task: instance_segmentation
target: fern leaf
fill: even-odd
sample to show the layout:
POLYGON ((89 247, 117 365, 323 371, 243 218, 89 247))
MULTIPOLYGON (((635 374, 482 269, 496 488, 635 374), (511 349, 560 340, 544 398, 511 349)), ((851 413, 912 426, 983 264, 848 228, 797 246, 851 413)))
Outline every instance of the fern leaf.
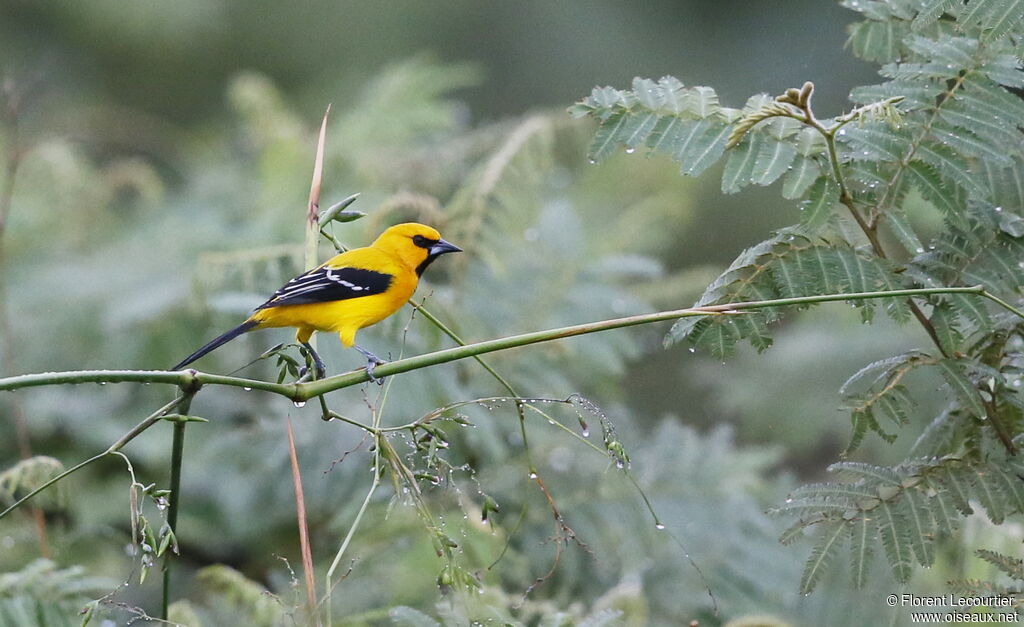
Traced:
POLYGON ((936 99, 943 92, 943 88, 937 83, 928 82, 895 80, 880 84, 854 88, 851 92, 850 99, 857 104, 866 104, 885 100, 890 98, 899 97, 903 99, 900 105, 902 111, 912 111, 922 109, 929 109, 935 106, 936 99))
POLYGON ((972 481, 962 472, 947 465, 940 468, 940 478, 944 485, 949 488, 948 493, 951 497, 956 508, 965 516, 971 515, 973 511, 969 504, 970 496, 972 492, 972 481))
POLYGON ((939 533, 946 537, 952 537, 955 532, 959 522, 960 516, 950 497, 946 486, 932 477, 924 477, 923 484, 928 491, 926 504, 931 508, 932 515, 939 533))
POLYGON ((801 197, 814 183, 821 175, 822 171, 821 167, 815 159, 800 156, 796 158, 793 166, 786 175, 782 190, 783 198, 794 199, 801 197))
POLYGON ((619 143, 623 141, 624 130, 630 115, 624 111, 619 111, 614 113, 599 126, 589 150, 589 158, 593 161, 598 162, 603 160, 613 152, 619 143))
POLYGON ((838 186, 828 177, 818 178, 811 187, 807 199, 800 206, 800 225, 809 233, 814 233, 823 229, 828 222, 839 199, 838 186))
POLYGON ((843 473, 859 477, 863 477, 876 480, 882 483, 898 486, 902 486, 902 477, 890 468, 882 466, 878 466, 859 462, 837 462, 828 467, 828 472, 843 473))
POLYGON ((695 328, 688 338, 696 348, 708 350, 714 356, 718 358, 725 358, 731 354, 740 335, 733 324, 710 324, 706 326, 695 328))
POLYGON ((984 64, 980 69, 990 80, 1006 87, 1016 88, 1020 88, 1024 87, 1024 72, 1021 71, 1021 62, 1015 55, 1009 54, 997 56, 992 60, 984 64))
POLYGON ((902 212, 892 210, 886 216, 887 221, 892 232, 908 252, 912 255, 919 254, 924 252, 924 246, 902 212))
POLYGON ((818 542, 815 546, 806 564, 801 578, 800 589, 803 594, 809 594, 813 591, 841 544, 841 538, 846 528, 846 523, 838 522, 832 524, 823 530, 818 542))
POLYGON ((1014 28, 1024 20, 1024 0, 971 0, 967 5, 965 12, 957 18, 959 23, 972 25, 977 24, 986 30, 986 39, 990 41, 1000 38, 1014 28))
POLYGON ((963 371, 958 361, 951 359, 945 359, 937 362, 938 368, 962 407, 981 419, 986 416, 985 409, 977 390, 963 371))
POLYGON ((807 524, 803 519, 797 521, 789 527, 780 535, 779 542, 784 545, 788 545, 794 542, 798 538, 803 536, 803 532, 807 525, 807 524))
MULTIPOLYGON (((972 157, 986 160, 1004 167, 1012 164, 1012 160, 1005 147, 984 140, 965 128, 950 127, 943 124, 935 123, 931 129, 931 134, 940 142, 950 147, 966 157, 972 157)), ((939 115, 942 119, 962 126, 966 121, 955 112, 946 109, 939 115)), ((971 125, 972 129, 984 129, 988 122, 971 125)))
POLYGON ((726 163, 722 181, 722 192, 727 193, 735 193, 748 184, 769 185, 784 173, 796 155, 796 149, 793 144, 776 140, 764 133, 749 133, 744 141, 730 155, 726 163))
POLYGON ((697 176, 720 159, 724 152, 726 140, 730 128, 727 124, 716 123, 706 120, 697 121, 684 121, 675 126, 673 142, 674 148, 672 155, 674 160, 681 164, 681 171, 684 175, 697 176))
POLYGON ((848 155, 856 160, 899 162, 908 151, 909 143, 906 137, 896 132, 884 123, 875 122, 856 127, 848 127, 840 136, 848 146, 848 155))
POLYGON ((894 61, 900 56, 900 43, 909 30, 909 26, 904 23, 896 22, 891 20, 883 21, 868 20, 853 24, 849 30, 850 34, 847 43, 854 55, 867 61, 872 61, 884 63, 894 61))
POLYGON ((976 329, 981 328, 990 328, 992 325, 992 320, 990 315, 982 300, 961 294, 953 294, 948 296, 952 307, 960 317, 976 329))
POLYGON ((942 303, 934 307, 930 320, 940 344, 947 354, 954 354, 961 351, 964 340, 963 335, 957 325, 957 318, 950 304, 942 303))
POLYGON ((701 119, 709 118, 720 113, 721 109, 718 96, 713 88, 704 86, 696 86, 682 92, 681 103, 682 109, 692 113, 701 119))
POLYGON ((877 494, 873 489, 857 484, 829 482, 806 484, 796 489, 791 493, 790 498, 795 499, 807 499, 836 502, 846 506, 857 506, 858 501, 871 500, 877 500, 877 494))
POLYGON ((1019 513, 1024 512, 1024 481, 1016 475, 1008 473, 998 466, 993 464, 989 468, 988 473, 993 483, 999 486, 1004 496, 1004 500, 1007 505, 1008 512, 1015 512, 1019 513))
POLYGON ((946 12, 952 10, 957 3, 957 0, 928 0, 927 4, 919 11, 912 23, 913 30, 920 30, 936 21, 946 12))
POLYGON ((942 183, 941 179, 931 167, 919 162, 912 162, 906 169, 914 186, 921 192, 922 196, 940 210, 946 218, 958 225, 965 225, 964 219, 958 203, 951 197, 950 192, 942 183))
POLYGON ((851 572, 853 581, 856 588, 861 588, 866 584, 868 577, 868 571, 873 553, 876 534, 874 519, 866 515, 863 515, 848 525, 850 533, 851 565, 851 572))
POLYGON ((683 94, 685 88, 681 81, 672 76, 666 76, 658 80, 658 86, 660 87, 663 101, 667 110, 674 114, 681 114, 684 110, 685 106, 683 94))
POLYGON ((917 146, 915 155, 936 170, 944 180, 951 181, 973 197, 986 198, 990 195, 990 191, 984 185, 972 172, 972 167, 961 157, 944 145, 924 142, 917 146))
POLYGON ((907 524, 894 504, 883 501, 876 510, 877 529, 895 578, 902 583, 908 581, 913 571, 913 558, 907 531, 907 524))
POLYGON ((978 471, 978 479, 974 483, 977 488, 976 495, 979 503, 985 508, 988 518, 995 524, 1001 524, 1005 518, 1004 500, 1002 495, 1000 489, 993 484, 987 474, 978 471))
POLYGON ((1011 578, 1020 581, 1024 581, 1024 560, 1018 558, 1005 555, 988 550, 983 549, 979 549, 974 552, 978 557, 982 559, 996 567, 1011 578))
POLYGON ((934 547, 935 531, 935 524, 930 510, 925 503, 923 496, 918 490, 907 490, 900 502, 900 510, 905 520, 909 523, 908 534, 911 546, 919 564, 928 567, 934 563, 935 555, 934 547))

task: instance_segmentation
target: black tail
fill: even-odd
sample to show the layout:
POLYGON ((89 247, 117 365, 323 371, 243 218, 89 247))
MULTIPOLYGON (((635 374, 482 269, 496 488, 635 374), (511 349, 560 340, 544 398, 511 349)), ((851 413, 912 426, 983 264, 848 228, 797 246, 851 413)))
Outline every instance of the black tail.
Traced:
POLYGON ((201 347, 178 364, 171 368, 172 371, 177 371, 238 336, 256 327, 259 323, 253 320, 247 320, 247 321, 223 334, 201 347))

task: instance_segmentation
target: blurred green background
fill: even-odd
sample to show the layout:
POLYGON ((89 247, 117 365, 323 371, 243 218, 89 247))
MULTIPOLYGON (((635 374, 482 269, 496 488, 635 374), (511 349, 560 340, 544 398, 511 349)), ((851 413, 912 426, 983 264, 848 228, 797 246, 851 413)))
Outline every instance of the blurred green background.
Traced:
MULTIPOLYGON (((570 120, 563 110, 598 85, 627 86, 633 76, 675 75, 688 84, 712 84, 729 106, 813 80, 819 113, 839 113, 852 86, 874 82, 874 69, 842 51, 849 12, 821 0, 504 3, 198 1, 158 2, 7 0, 0 4, 0 71, 19 104, 6 118, 0 151, 5 164, 21 151, 4 243, 4 374, 83 368, 164 368, 237 321, 301 267, 301 239, 317 123, 331 102, 323 205, 361 191, 356 207, 370 216, 334 231, 347 245, 363 245, 386 225, 410 218, 432 223, 467 253, 434 264, 419 291, 433 311, 469 341, 688 304, 741 250, 796 219, 796 208, 768 188, 721 196, 715 174, 684 180, 669 160, 621 154, 596 167, 585 161, 591 126, 570 120)), ((550 509, 530 480, 515 413, 508 406, 464 411, 474 428, 448 427, 453 465, 469 464, 426 495, 485 594, 442 596, 435 583, 440 565, 412 508, 386 485, 375 497, 347 555, 353 570, 337 587, 334 614, 356 624, 429 624, 419 611, 457 624, 464 620, 518 620, 526 624, 720 624, 760 615, 769 624, 860 625, 890 619, 880 598, 895 585, 882 573, 875 588, 853 592, 839 571, 809 599, 796 594, 807 546, 783 547, 775 540, 787 523, 763 514, 799 479, 820 477, 847 441, 849 419, 837 408, 839 384, 866 362, 923 341, 918 330, 877 324, 869 334, 846 306, 813 309, 777 329, 776 346, 762 356, 747 350, 726 364, 679 347, 662 351, 663 326, 618 332, 495 354, 494 366, 531 397, 582 394, 604 409, 632 458, 635 476, 682 547, 656 528, 633 487, 606 459, 541 420, 530 423, 532 459, 586 549, 569 543, 551 577, 525 595, 556 556, 550 509), (502 506, 491 527, 478 521, 485 492, 502 506), (717 600, 718 614, 689 558, 698 565, 717 600)), ((248 611, 250 624, 283 622, 300 600, 284 560, 300 565, 283 423, 293 417, 302 464, 319 582, 369 486, 367 445, 355 429, 319 420, 315 411, 252 392, 209 389, 199 395, 192 410, 212 422, 188 429, 176 594, 205 625, 229 624, 248 611), (281 603, 259 608, 215 576, 194 577, 209 564, 226 564, 280 596, 281 603)), ((109 459, 66 482, 63 500, 49 498, 48 553, 60 567, 83 565, 93 599, 131 578, 110 600, 153 611, 159 595, 156 575, 141 586, 128 546, 128 476, 122 463, 109 459)), ((35 451, 71 464, 96 453, 170 397, 166 388, 126 385, 39 388, 1 396, 0 471, 18 461, 14 416, 22 414, 35 451)), ((384 420, 397 425, 450 402, 502 393, 488 374, 468 361, 396 377, 384 407, 384 420)), ((377 354, 407 355, 448 346, 452 343, 408 309, 359 336, 377 354)), ((167 486, 170 427, 154 428, 126 449, 140 482, 167 486)), ((0 521, 0 571, 18 571, 41 553, 29 516, 0 521)), ((290 335, 283 331, 247 335, 198 364, 205 370, 228 373, 290 335)), ((332 394, 332 409, 363 420, 381 402, 376 385, 332 394)), ((938 568, 916 575, 914 590, 936 589, 959 569, 960 554, 952 550, 938 568)), ((871 440, 857 456, 880 463, 901 459, 911 440, 904 436, 892 448, 871 440)), ((319 344, 334 374, 362 364, 327 336, 319 344)), ((243 373, 272 378, 276 371, 263 361, 243 373)), ((577 428, 572 410, 552 410, 568 427, 577 428)), ((995 533, 976 520, 967 533, 995 533)), ((66 607, 79 608, 80 594, 67 594, 66 607)))

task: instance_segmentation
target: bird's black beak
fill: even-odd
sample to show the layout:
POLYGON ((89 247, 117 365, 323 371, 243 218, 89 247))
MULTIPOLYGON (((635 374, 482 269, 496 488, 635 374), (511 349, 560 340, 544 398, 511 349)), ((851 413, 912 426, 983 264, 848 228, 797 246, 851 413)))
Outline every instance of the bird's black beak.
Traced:
POLYGON ((458 252, 462 252, 462 249, 448 242, 443 239, 439 239, 436 243, 431 246, 429 250, 429 255, 433 257, 448 253, 458 252))

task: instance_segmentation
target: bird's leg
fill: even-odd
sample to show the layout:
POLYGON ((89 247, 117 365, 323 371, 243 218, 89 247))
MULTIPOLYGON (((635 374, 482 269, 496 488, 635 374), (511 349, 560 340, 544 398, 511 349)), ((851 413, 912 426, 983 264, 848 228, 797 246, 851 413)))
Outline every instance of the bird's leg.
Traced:
POLYGON ((324 362, 310 343, 306 342, 302 342, 302 344, 308 351, 313 363, 316 376, 316 379, 321 379, 325 377, 326 373, 326 367, 324 362))
POLYGON ((371 352, 357 345, 353 347, 368 359, 368 364, 366 368, 367 373, 371 381, 375 382, 379 385, 383 385, 383 379, 377 377, 372 373, 375 366, 387 363, 387 362, 379 358, 371 352))

